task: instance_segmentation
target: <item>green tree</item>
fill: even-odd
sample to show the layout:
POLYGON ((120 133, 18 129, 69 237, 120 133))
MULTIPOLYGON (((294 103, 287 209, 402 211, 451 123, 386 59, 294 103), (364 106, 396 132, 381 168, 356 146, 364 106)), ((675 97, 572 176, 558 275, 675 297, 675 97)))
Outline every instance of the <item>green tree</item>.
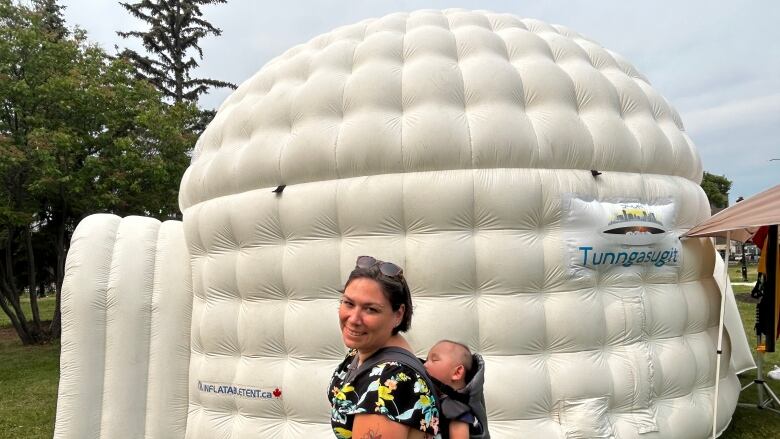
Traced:
POLYGON ((63 14, 65 7, 57 3, 57 0, 33 0, 32 3, 37 11, 41 16, 41 25, 44 31, 48 33, 50 37, 56 40, 60 40, 68 36, 70 32, 67 28, 63 14))
POLYGON ((709 201, 711 208, 723 208, 728 207, 729 202, 728 199, 730 188, 731 190, 732 181, 723 176, 715 175, 705 171, 702 178, 701 186, 705 193, 709 201))
POLYGON ((130 60, 138 70, 139 76, 149 81, 167 97, 178 103, 185 101, 196 102, 199 96, 213 87, 220 87, 236 88, 234 84, 220 80, 205 78, 193 78, 190 72, 199 65, 195 57, 190 55, 194 50, 198 55, 198 59, 203 60, 203 53, 199 43, 200 39, 210 35, 220 36, 222 31, 202 18, 201 5, 218 4, 226 3, 226 0, 141 0, 134 3, 119 3, 135 17, 147 23, 150 27, 145 31, 116 32, 124 38, 135 37, 140 38, 144 47, 151 55, 143 55, 127 48, 120 54, 130 60))
POLYGON ((169 105, 157 90, 146 81, 136 79, 134 67, 123 59, 112 59, 99 47, 88 44, 85 33, 67 31, 55 0, 42 0, 29 5, 0 0, 0 178, 3 184, 0 188, 0 307, 9 317, 23 344, 37 343, 60 335, 60 297, 65 258, 70 236, 80 218, 94 212, 113 212, 121 215, 138 214, 164 219, 177 217, 176 188, 189 160, 187 155, 196 140, 190 127, 199 120, 200 113, 196 106, 185 102, 169 105), (57 307, 48 328, 39 314, 35 300, 41 281, 55 282, 57 307), (19 301, 26 289, 29 293, 33 319, 28 320, 19 301))

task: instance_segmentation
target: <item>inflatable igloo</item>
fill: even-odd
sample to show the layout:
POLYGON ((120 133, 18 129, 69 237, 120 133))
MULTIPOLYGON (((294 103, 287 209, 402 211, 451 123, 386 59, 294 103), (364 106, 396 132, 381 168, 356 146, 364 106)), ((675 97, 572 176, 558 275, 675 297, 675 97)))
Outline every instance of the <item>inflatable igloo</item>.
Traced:
MULTIPOLYGON (((448 10, 394 14, 342 27, 285 52, 240 86, 225 102, 200 139, 180 189, 181 223, 105 215, 88 218, 75 232, 65 285, 62 372, 55 437, 71 438, 301 438, 331 438, 326 387, 332 371, 345 354, 336 319, 340 290, 358 255, 367 254, 402 265, 414 296, 415 313, 409 340, 421 357, 440 338, 460 340, 482 354, 486 362, 485 392, 492 438, 704 438, 711 434, 720 294, 728 289, 712 276, 717 255, 708 239, 679 240, 680 234, 710 215, 707 200, 700 187, 701 161, 676 112, 628 62, 567 28, 505 14, 448 10)), ((738 318, 727 327, 719 386, 718 433, 728 425, 741 387, 735 373, 749 367, 744 332, 738 318), (743 355, 732 359, 732 345, 743 355)))

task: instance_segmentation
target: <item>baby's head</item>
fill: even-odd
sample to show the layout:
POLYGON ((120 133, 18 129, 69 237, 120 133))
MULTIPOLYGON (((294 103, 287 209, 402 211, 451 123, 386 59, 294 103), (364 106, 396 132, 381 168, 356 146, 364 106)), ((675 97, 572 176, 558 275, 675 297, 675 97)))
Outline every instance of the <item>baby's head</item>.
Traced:
POLYGON ((468 347, 462 344, 448 340, 441 340, 432 347, 429 352, 425 363, 425 367, 429 375, 439 381, 457 390, 463 388, 466 383, 466 378, 471 370, 473 363, 472 355, 468 347))

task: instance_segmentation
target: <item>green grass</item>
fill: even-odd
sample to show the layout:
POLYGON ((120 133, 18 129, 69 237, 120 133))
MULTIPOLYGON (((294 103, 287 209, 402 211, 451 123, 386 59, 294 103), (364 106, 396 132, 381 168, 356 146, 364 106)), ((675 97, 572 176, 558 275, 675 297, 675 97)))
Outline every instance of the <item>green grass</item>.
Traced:
MULTIPOLYGON (((11 324, 10 319, 0 310, 0 439, 18 439, 51 438, 53 434, 59 374, 59 364, 60 342, 34 346, 23 346, 11 324)), ((40 316, 46 326, 53 315, 56 302, 53 296, 38 299, 40 316)), ((23 297, 20 301, 28 321, 32 319, 29 298, 23 297)))
MULTIPOLYGON (((51 295, 44 298, 38 298, 38 304, 41 320, 50 321, 53 316, 56 303, 55 295, 51 295)), ((32 312, 30 306, 30 299, 26 296, 19 299, 24 313, 28 321, 32 320, 32 312)), ((7 328, 12 326, 10 320, 6 314, 0 310, 0 328, 7 328)))
MULTIPOLYGON (((725 439, 764 439, 780 437, 780 415, 766 410, 760 410, 755 408, 738 406, 732 418, 731 424, 721 437, 725 439)), ((738 285, 734 287, 735 296, 739 310, 748 338, 750 346, 755 348, 756 338, 753 329, 755 322, 755 306, 756 300, 749 297, 752 287, 738 285)), ((741 393, 739 402, 753 404, 757 403, 757 393, 756 386, 754 385, 741 393)), ((772 369, 773 365, 780 364, 780 352, 764 354, 764 373, 772 369)), ((756 371, 752 370, 741 375, 740 380, 743 386, 753 381, 756 377, 756 371)), ((780 395, 780 382, 767 379, 767 383, 776 394, 780 395)))
MULTIPOLYGON (((25 347, 19 342, 13 329, 9 328, 8 318, 3 315, 0 319, 0 392, 0 439, 31 439, 52 438, 55 418, 59 365, 59 342, 46 345, 25 347)), ((725 439, 757 439, 780 438, 780 415, 764 410, 737 407, 730 425, 721 437, 725 439)), ((739 309, 751 346, 755 346, 755 337, 752 332, 755 313, 755 300, 749 297, 752 287, 736 285, 734 289, 739 309)), ((53 297, 40 300, 42 318, 49 319, 54 306, 53 297)), ((753 404, 757 401, 755 385, 741 393, 740 402, 753 404)), ((764 371, 768 371, 776 364, 780 365, 780 352, 766 354, 764 371)), ((756 378, 754 370, 740 376, 743 386, 756 378)), ((768 384, 776 393, 780 394, 780 381, 767 380, 768 384)), ((739 267, 731 267, 734 277, 740 278, 739 267)), ((29 307, 29 300, 25 306, 29 307)))
MULTIPOLYGON (((729 265, 729 277, 732 283, 735 282, 744 282, 741 272, 741 262, 738 262, 734 265, 729 265)), ((754 283, 756 282, 757 274, 757 263, 747 264, 748 280, 747 282, 754 283)), ((722 271, 720 274, 722 275, 722 271)))
POLYGON ((17 340, 15 332, 7 330, 0 330, 0 393, 0 439, 18 439, 51 438, 53 434, 57 394, 60 346, 59 342, 46 345, 25 347, 17 340))

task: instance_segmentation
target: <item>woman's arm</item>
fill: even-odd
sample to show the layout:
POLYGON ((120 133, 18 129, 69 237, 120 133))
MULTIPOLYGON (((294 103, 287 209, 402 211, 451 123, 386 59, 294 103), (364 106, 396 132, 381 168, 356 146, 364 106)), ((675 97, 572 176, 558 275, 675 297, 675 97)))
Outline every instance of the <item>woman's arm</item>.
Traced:
POLYGON ((458 421, 452 420, 449 426, 449 435, 450 439, 468 439, 470 434, 469 431, 469 425, 465 422, 458 421))
POLYGON ((364 414, 355 415, 352 431, 352 439, 407 439, 410 428, 403 424, 393 421, 382 415, 364 414))

